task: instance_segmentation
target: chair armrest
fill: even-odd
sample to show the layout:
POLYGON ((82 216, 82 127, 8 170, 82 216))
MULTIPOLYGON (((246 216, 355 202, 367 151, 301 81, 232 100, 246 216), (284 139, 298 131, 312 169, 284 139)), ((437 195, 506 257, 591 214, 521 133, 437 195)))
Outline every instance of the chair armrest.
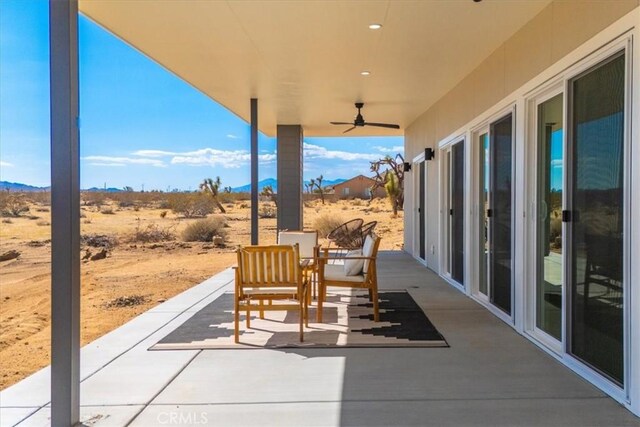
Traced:
POLYGON ((352 259, 356 260, 360 259, 365 260, 375 261, 377 259, 374 257, 354 256, 344 256, 340 257, 319 257, 318 259, 323 261, 330 260, 339 260, 352 259))

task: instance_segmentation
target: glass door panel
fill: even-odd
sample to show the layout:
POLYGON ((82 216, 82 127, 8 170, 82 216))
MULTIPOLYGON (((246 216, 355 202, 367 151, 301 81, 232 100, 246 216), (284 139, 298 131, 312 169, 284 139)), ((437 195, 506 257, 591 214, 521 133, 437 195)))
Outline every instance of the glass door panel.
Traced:
POLYGON ((490 235, 489 239, 491 248, 489 256, 490 268, 490 299, 493 304, 508 314, 511 314, 512 240, 512 144, 513 140, 512 123, 512 115, 510 114, 490 126, 490 164, 491 168, 490 187, 491 194, 490 201, 490 235))
POLYGON ((623 303, 624 135, 625 77, 625 57, 622 53, 571 81, 572 101, 571 136, 567 150, 572 155, 568 186, 570 190, 570 229, 571 237, 569 281, 571 295, 570 330, 569 350, 575 356, 596 369, 620 385, 624 383, 623 303))
POLYGON ((536 327, 561 341, 563 296, 563 253, 562 214, 564 157, 563 152, 563 95, 560 94, 538 105, 537 201, 538 212, 536 228, 537 242, 536 307, 536 327))
POLYGON ((478 212, 479 214, 479 244, 478 285, 478 289, 481 294, 488 296, 488 289, 489 235, 489 219, 487 215, 489 208, 489 190, 490 186, 489 163, 489 138, 488 133, 482 133, 479 138, 479 180, 480 186, 478 190, 479 194, 478 212))
POLYGON ((418 211, 419 219, 419 255, 422 260, 426 259, 426 250, 425 246, 426 242, 425 223, 425 161, 419 162, 419 182, 418 186, 419 196, 419 207, 418 211))
POLYGON ((454 280, 460 284, 464 284, 464 198, 465 194, 464 181, 464 140, 452 146, 451 153, 451 190, 452 188, 450 217, 451 223, 451 275, 454 280))

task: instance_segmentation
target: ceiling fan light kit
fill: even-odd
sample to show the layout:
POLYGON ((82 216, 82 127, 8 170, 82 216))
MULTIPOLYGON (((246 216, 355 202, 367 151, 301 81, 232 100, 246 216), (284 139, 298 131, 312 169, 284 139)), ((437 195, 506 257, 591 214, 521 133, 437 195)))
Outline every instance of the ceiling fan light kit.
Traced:
POLYGON ((355 106, 358 111, 354 121, 352 122, 330 122, 330 124, 335 125, 348 125, 353 126, 342 133, 347 133, 353 130, 357 127, 371 126, 378 127, 394 129, 400 129, 400 126, 396 124, 381 123, 367 122, 364 119, 361 113, 361 109, 364 107, 364 103, 360 102, 356 102, 355 106))

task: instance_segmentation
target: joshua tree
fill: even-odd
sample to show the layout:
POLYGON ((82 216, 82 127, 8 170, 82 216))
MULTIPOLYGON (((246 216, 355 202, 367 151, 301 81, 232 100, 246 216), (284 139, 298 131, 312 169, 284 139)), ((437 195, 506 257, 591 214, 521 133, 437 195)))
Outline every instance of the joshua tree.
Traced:
POLYGON ((398 184, 398 180, 395 174, 387 169, 385 176, 386 182, 384 187, 387 194, 393 210, 393 215, 397 217, 398 209, 398 201, 401 190, 398 184))
POLYGON ((209 195, 211 197, 221 213, 226 213, 226 211, 218 199, 219 191, 221 187, 221 180, 219 176, 217 176, 215 181, 210 178, 206 178, 199 186, 200 190, 204 193, 209 195))
POLYGON ((223 192, 227 194, 233 193, 232 192, 232 187, 228 186, 226 188, 225 186, 223 192))
POLYGON ((271 185, 268 185, 264 186, 260 194, 262 196, 270 198, 274 203, 277 208, 277 198, 276 194, 273 190, 272 186, 271 185))
POLYGON ((123 191, 126 192, 132 192, 134 191, 132 187, 128 186, 124 186, 126 187, 123 187, 123 191))
POLYGON ((323 175, 318 176, 315 180, 310 180, 310 184, 309 185, 312 190, 313 188, 314 184, 317 189, 317 193, 319 193, 321 197, 322 204, 324 205, 325 203, 325 197, 324 199, 325 190, 322 184, 323 178, 324 180, 323 175))
POLYGON ((394 157, 386 156, 381 159, 371 163, 370 170, 375 174, 373 178, 375 182, 371 188, 371 199, 373 199, 375 190, 378 188, 386 188, 388 180, 387 175, 391 173, 395 176, 398 189, 396 193, 395 211, 403 208, 404 200, 404 169, 403 167, 404 159, 402 155, 398 154, 394 157))

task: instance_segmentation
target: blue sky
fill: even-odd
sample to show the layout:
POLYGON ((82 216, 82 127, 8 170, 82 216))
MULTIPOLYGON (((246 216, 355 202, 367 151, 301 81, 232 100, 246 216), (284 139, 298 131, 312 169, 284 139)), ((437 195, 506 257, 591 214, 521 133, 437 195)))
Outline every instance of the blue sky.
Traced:
MULTIPOLYGON (((81 184, 83 188, 109 186, 167 190, 168 188, 195 189, 202 178, 220 175, 224 185, 237 186, 249 183, 249 125, 227 110, 82 15, 79 20, 80 62, 81 184)), ((43 186, 50 182, 49 111, 48 3, 44 0, 0 0, 0 180, 43 186)), ((384 155, 402 152, 403 138, 305 138, 305 179, 323 174, 326 179, 345 178, 368 172, 368 162, 384 155)), ((260 179, 275 177, 275 139, 260 134, 260 179)))

